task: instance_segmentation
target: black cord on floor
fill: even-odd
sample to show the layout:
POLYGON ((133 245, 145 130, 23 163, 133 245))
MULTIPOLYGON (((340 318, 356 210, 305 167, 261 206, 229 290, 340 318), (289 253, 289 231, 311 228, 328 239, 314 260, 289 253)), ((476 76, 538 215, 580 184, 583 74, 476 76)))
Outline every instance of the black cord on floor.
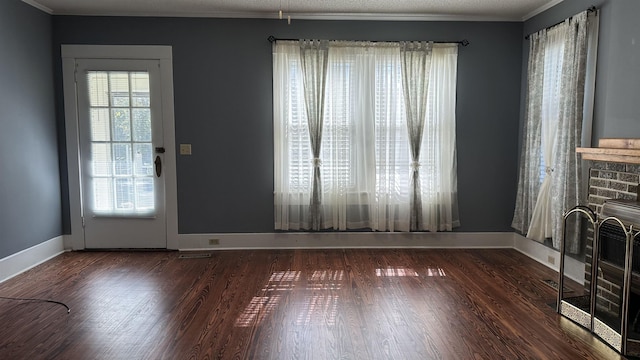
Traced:
POLYGON ((20 298, 6 297, 0 296, 0 299, 6 300, 23 301, 44 302, 56 304, 60 305, 66 308, 68 315, 70 312, 70 308, 65 303, 53 300, 46 299, 26 298, 20 298))

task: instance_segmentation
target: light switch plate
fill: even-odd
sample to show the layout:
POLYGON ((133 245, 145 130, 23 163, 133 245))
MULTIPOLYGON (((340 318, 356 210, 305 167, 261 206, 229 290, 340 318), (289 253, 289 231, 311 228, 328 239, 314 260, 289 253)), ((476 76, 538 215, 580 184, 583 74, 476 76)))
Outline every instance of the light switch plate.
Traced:
POLYGON ((191 155, 192 153, 191 144, 180 144, 180 154, 183 155, 191 155))

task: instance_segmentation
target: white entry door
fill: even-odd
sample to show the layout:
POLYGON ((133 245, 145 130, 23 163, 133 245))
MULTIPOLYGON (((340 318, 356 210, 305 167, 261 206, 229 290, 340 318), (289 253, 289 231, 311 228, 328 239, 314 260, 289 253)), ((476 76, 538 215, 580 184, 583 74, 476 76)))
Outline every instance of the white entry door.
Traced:
POLYGON ((78 59, 76 63, 76 75, 80 161, 80 175, 85 248, 167 248, 165 205, 165 179, 163 172, 164 147, 159 62, 155 60, 78 59))

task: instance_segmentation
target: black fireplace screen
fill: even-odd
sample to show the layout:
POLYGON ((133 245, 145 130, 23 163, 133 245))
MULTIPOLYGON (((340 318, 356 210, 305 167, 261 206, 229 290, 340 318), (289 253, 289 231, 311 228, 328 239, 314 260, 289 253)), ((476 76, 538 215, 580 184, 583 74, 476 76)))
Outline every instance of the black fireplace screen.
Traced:
MULTIPOLYGON (((600 250, 600 258, 605 261, 624 269, 624 265, 626 249, 626 235, 622 228, 616 223, 610 223, 606 222, 601 225, 599 235, 601 247, 600 250)), ((632 272, 640 272, 640 241, 636 239, 634 242, 633 251, 633 259, 632 272)))

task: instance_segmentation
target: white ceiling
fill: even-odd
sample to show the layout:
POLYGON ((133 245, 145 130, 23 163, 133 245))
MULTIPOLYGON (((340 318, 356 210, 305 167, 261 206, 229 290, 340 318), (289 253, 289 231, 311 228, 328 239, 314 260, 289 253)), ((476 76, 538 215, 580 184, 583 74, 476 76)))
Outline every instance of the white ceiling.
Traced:
POLYGON ((389 20, 467 20, 490 21, 520 21, 525 20, 564 0, 23 0, 23 1, 51 14, 64 15, 147 16, 221 17, 248 18, 278 18, 278 10, 283 10, 285 18, 288 14, 294 19, 358 19, 389 20))

